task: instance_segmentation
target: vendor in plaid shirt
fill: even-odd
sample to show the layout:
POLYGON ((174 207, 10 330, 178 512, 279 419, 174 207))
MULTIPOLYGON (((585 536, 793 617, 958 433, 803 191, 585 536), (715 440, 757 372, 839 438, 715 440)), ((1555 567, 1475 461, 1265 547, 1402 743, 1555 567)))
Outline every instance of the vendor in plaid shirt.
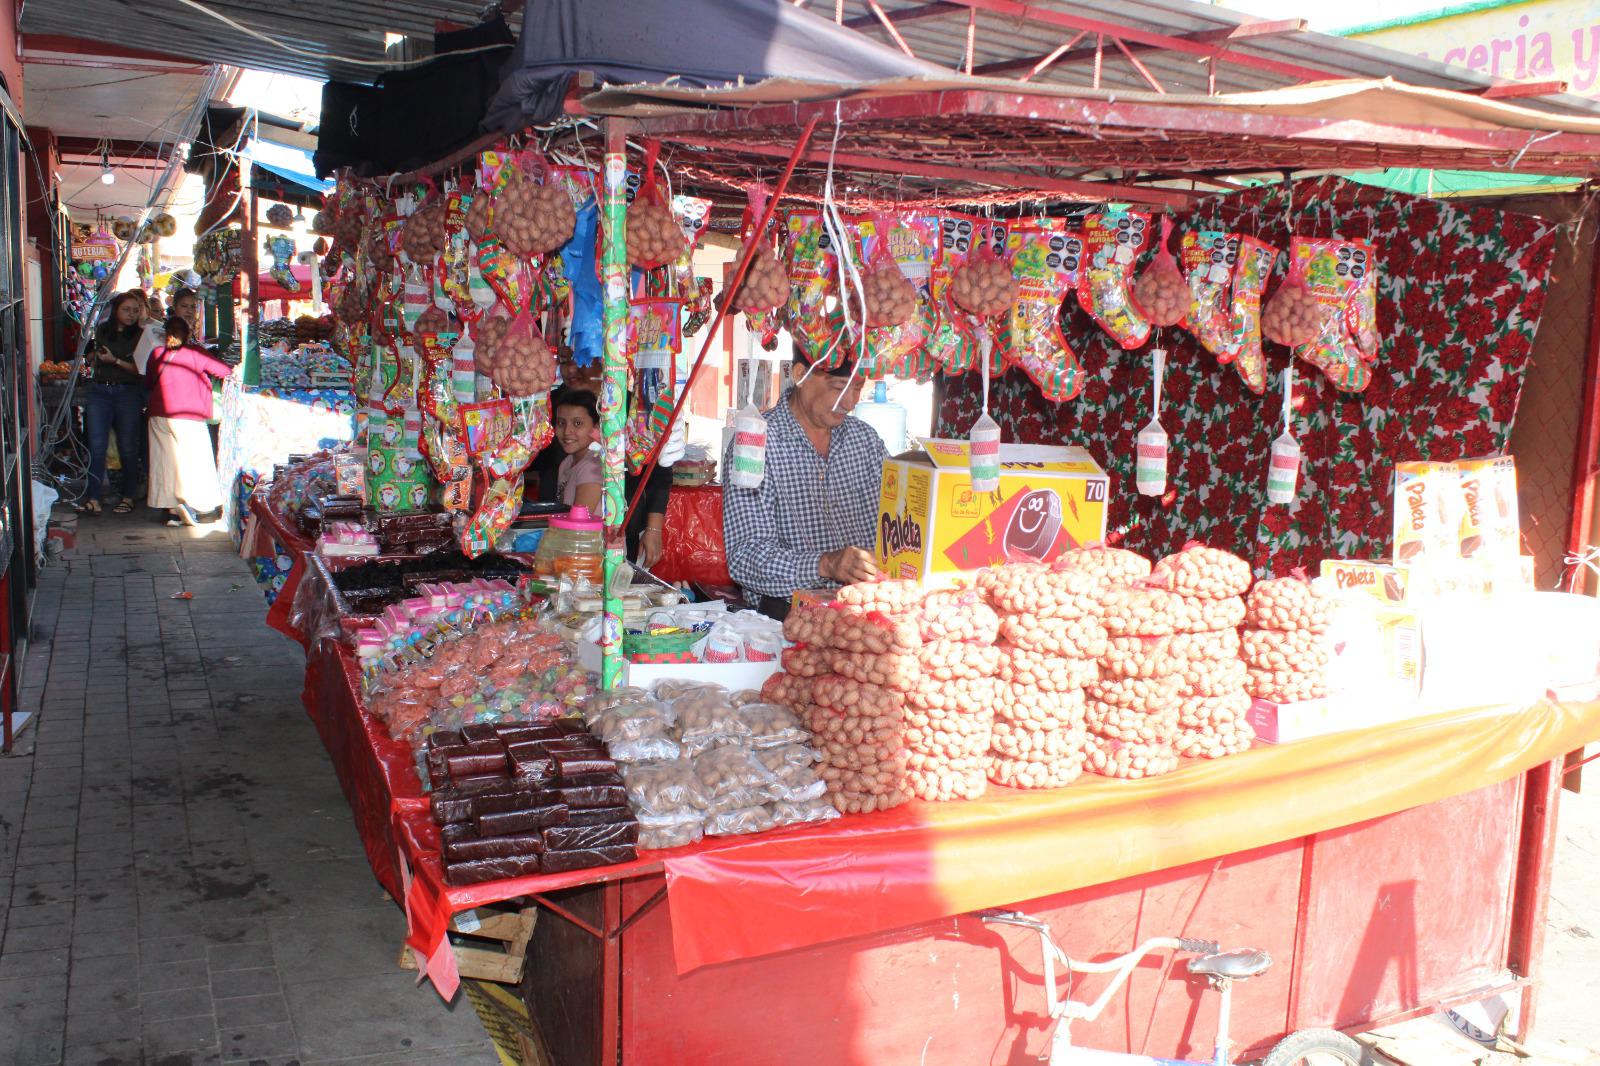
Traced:
MULTIPOLYGON (((878 433, 867 423, 849 416, 860 397, 864 382, 847 363, 831 370, 818 365, 813 372, 798 354, 792 365, 794 383, 775 407, 768 411, 764 479, 759 489, 724 488, 724 535, 729 572, 763 613, 782 620, 795 590, 829 587, 878 577, 872 549, 875 543, 882 464, 888 453, 878 433)), ((732 470, 731 441, 721 469, 732 470)))

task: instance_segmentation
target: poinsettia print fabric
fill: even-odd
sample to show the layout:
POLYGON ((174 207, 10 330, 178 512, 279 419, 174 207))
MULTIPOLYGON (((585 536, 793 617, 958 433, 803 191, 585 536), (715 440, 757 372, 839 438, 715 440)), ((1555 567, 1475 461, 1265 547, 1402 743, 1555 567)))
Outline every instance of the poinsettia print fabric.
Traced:
MULTIPOLYGON (((1298 498, 1291 505, 1267 505, 1265 487, 1270 445, 1283 429, 1282 374, 1291 357, 1284 347, 1267 344, 1270 388, 1260 397, 1180 328, 1158 329, 1145 349, 1125 353, 1069 301, 1062 315, 1063 332, 1083 359, 1087 380, 1078 400, 1057 404, 1046 401, 1020 371, 1010 371, 992 383, 990 408, 1009 442, 1084 445, 1112 476, 1111 534, 1126 546, 1150 555, 1165 554, 1195 539, 1250 558, 1262 576, 1314 568, 1324 558, 1385 558, 1390 550, 1393 465, 1410 459, 1445 461, 1500 452, 1507 445, 1535 332, 1541 318, 1555 245, 1554 228, 1533 217, 1405 195, 1331 178, 1265 187, 1204 201, 1180 225, 1237 231, 1287 249, 1290 234, 1370 240, 1378 267, 1380 347, 1370 387, 1358 394, 1339 393, 1315 368, 1296 360, 1294 432, 1303 452, 1298 498), (1135 436, 1151 416, 1151 348, 1169 351, 1161 418, 1170 438, 1168 494, 1160 498, 1138 496, 1134 490, 1135 436)), ((976 373, 947 380, 938 429, 940 436, 965 437, 980 410, 980 384, 976 373)))

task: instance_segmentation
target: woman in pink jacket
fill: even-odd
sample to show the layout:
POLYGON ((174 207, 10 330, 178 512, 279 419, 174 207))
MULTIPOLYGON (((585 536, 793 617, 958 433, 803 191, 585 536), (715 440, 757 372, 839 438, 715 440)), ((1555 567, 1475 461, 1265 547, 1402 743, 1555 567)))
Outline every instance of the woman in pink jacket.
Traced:
POLYGON ((171 516, 168 526, 196 525, 198 515, 218 510, 223 502, 207 426, 212 414, 212 378, 225 379, 232 369, 191 344, 191 326, 176 314, 165 322, 166 345, 153 352, 145 369, 148 390, 149 442, 148 504, 153 508, 166 508, 171 516))

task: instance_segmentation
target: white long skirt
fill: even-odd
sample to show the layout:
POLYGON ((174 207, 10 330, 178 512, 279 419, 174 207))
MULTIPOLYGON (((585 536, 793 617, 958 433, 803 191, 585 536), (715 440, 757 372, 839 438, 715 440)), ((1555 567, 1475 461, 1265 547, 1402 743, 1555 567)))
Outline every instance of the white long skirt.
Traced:
POLYGON ((153 508, 175 509, 180 503, 201 514, 221 507, 222 497, 207 424, 203 421, 152 416, 149 420, 148 504, 153 508))

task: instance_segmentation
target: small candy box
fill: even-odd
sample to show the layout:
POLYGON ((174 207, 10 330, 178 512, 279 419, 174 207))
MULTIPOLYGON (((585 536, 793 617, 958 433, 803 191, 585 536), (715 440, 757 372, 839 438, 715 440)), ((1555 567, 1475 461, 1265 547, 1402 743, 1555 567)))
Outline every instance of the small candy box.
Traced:
POLYGON ((1453 463, 1419 461, 1398 463, 1395 468, 1393 508, 1394 562, 1399 563, 1439 562, 1460 556, 1460 475, 1453 463))

